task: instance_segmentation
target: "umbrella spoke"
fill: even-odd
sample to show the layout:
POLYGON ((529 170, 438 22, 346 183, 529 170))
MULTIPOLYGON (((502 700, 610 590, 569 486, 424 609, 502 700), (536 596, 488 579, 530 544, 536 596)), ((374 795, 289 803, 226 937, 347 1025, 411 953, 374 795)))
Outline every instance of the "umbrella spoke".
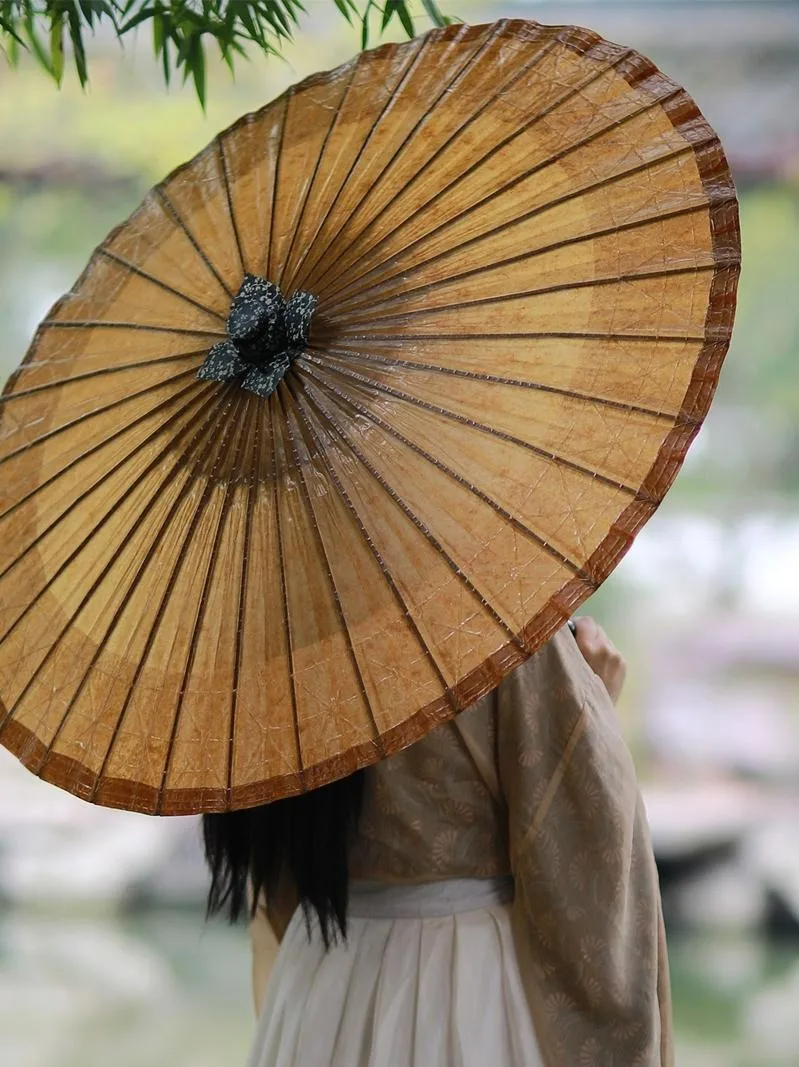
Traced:
POLYGON ((420 517, 413 510, 396 488, 391 485, 354 442, 351 435, 343 428, 341 423, 331 412, 329 407, 319 400, 317 394, 317 402, 346 443, 350 451, 411 523, 420 531, 435 550, 445 561, 452 572, 480 606, 508 636, 511 642, 527 655, 528 651, 512 627, 491 604, 447 551, 441 542, 420 517))
MULTIPOLYGON (((527 250, 480 266, 449 275, 439 280, 403 289, 382 301, 370 302, 369 294, 385 284, 388 279, 382 278, 367 289, 355 294, 355 301, 336 302, 336 315, 345 318, 347 322, 356 321, 358 315, 376 318, 375 312, 383 308, 402 304, 408 297, 434 291, 439 287, 477 276, 485 272, 497 270, 534 259, 565 248, 577 246, 594 240, 643 229, 651 225, 707 212, 709 208, 707 201, 670 211, 647 216, 632 221, 574 235, 531 250, 527 250)), ((682 273, 711 269, 722 264, 718 262, 669 268, 659 272, 637 273, 573 281, 510 295, 524 296, 611 283, 631 278, 682 273)), ((430 259, 401 272, 403 282, 414 273, 425 268, 439 256, 430 259)), ((487 235, 481 235, 474 241, 483 241, 487 235)), ((470 239, 461 248, 474 243, 470 239)), ((516 224, 517 219, 502 228, 516 224)), ((457 306, 467 306, 465 301, 457 306)))
MULTIPOLYGON (((303 284, 315 291, 335 263, 335 258, 332 254, 335 245, 353 218, 369 200, 374 189, 379 187, 380 181, 403 152, 424 127, 430 111, 450 94, 470 67, 489 46, 498 35, 501 23, 497 23, 488 33, 481 44, 458 65, 451 76, 438 90, 426 112, 422 114, 405 137, 369 184, 364 195, 350 214, 344 217, 334 235, 318 253, 309 272, 303 274, 303 284), (322 266, 321 274, 317 269, 322 266)), ((407 87, 404 78, 397 93, 404 92, 407 87)), ((392 101, 388 113, 396 107, 396 96, 392 101)))
POLYGON ((578 391, 535 382, 453 367, 383 356, 374 353, 348 349, 340 343, 326 348, 325 354, 340 359, 343 363, 358 363, 365 371, 375 363, 389 370, 397 368, 443 374, 454 377, 532 390, 627 411, 673 422, 676 417, 676 412, 668 412, 584 393, 578 391))
POLYGON ((227 159, 222 141, 216 140, 216 147, 220 172, 224 189, 224 200, 228 214, 236 248, 242 275, 248 273, 237 221, 233 205, 231 190, 231 185, 227 159))
MULTIPOLYGON (((26 606, 23 612, 0 638, 0 646, 5 642, 21 621, 38 602, 44 594, 107 524, 124 501, 130 498, 137 489, 191 429, 191 424, 186 423, 164 446, 145 468, 125 490, 121 496, 110 504, 106 512, 68 557, 48 579, 46 583, 26 606)), ((168 480, 163 479, 140 513, 125 537, 82 598, 73 617, 69 619, 52 643, 17 698, 17 706, 31 688, 42 669, 58 647, 72 625, 102 584, 116 561, 117 555, 153 509, 168 485, 168 480)), ((40 769, 42 769, 52 747, 62 730, 71 709, 76 701, 73 696, 54 735, 50 740, 40 769)), ((91 665, 96 661, 125 607, 125 598, 97 649, 91 665)), ((199 442, 204 434, 209 434, 212 424, 202 421, 191 443, 199 442)), ((13 716, 13 706, 0 721, 0 734, 13 716)), ((127 591, 128 596, 138 583, 143 572, 143 564, 134 581, 127 591)), ((212 404, 208 397, 199 414, 212 404)), ((167 525, 166 519, 160 533, 161 539, 166 531, 167 525)))
POLYGON ((105 247, 101 246, 97 251, 98 255, 120 266, 132 274, 175 296, 205 313, 225 323, 225 316, 152 274, 125 258, 105 247))
POLYGON ((168 385, 176 383, 191 376, 196 377, 194 368, 190 368, 168 379, 157 382, 134 393, 119 397, 97 408, 92 409, 26 442, 17 448, 0 456, 0 466, 32 448, 41 444, 45 443, 83 423, 87 423, 92 419, 159 390, 168 385))
MULTIPOLYGON (((356 506, 323 448, 319 448, 318 453, 332 484, 338 492, 370 551, 406 622, 412 630, 422 652, 434 671, 453 712, 459 710, 454 694, 434 653, 425 639, 413 614, 378 547, 370 535, 356 506)), ((320 423, 339 441, 348 447, 348 442, 308 390, 307 385, 293 369, 286 382, 299 416, 304 422, 312 438, 318 440, 323 436, 313 428, 320 423), (302 398, 296 394, 295 385, 302 389, 302 398)))
MULTIPOLYGON (((406 83, 412 76, 430 48, 431 38, 427 37, 410 42, 418 50, 409 52, 410 59, 404 68, 393 94, 388 94, 381 110, 371 124, 326 212, 326 217, 330 217, 335 210, 343 193, 387 114, 391 111, 395 100, 404 90, 406 83)), ((292 273, 287 280, 286 288, 291 291, 303 288, 309 272, 326 253, 329 244, 338 237, 340 229, 336 233, 326 247, 320 248, 319 235, 324 225, 325 219, 321 219, 316 230, 308 239, 304 249, 301 249, 292 273), (311 253, 315 251, 317 255, 312 258, 311 253)))
POLYGON ((661 343, 689 342, 704 343, 709 339, 705 334, 683 333, 652 333, 572 331, 524 331, 514 330, 501 332, 435 333, 423 333, 381 334, 353 333, 349 340, 370 342, 400 339, 404 342, 449 341, 459 343, 472 340, 523 339, 548 339, 646 342, 655 345, 661 343))
POLYGON ((576 576, 587 582, 594 584, 589 574, 584 570, 582 565, 557 549, 539 532, 532 529, 510 512, 497 500, 472 483, 439 458, 435 456, 392 426, 373 411, 326 383, 328 389, 334 392, 340 402, 363 416, 417 454, 428 463, 459 484, 484 503, 488 505, 510 525, 517 530, 527 539, 535 543, 576 576))
POLYGON ((276 266, 273 262, 273 250, 275 243, 277 194, 279 183, 280 169, 286 130, 286 122, 289 103, 293 92, 293 87, 289 87, 285 95, 282 111, 280 131, 274 173, 274 182, 269 210, 269 226, 268 239, 266 243, 266 259, 265 276, 269 281, 273 279, 276 266))
POLYGON ((240 678, 242 673, 247 599, 255 508, 259 484, 256 474, 261 468, 261 421, 254 417, 247 422, 252 438, 250 465, 251 474, 248 483, 246 513, 241 562, 241 571, 233 667, 234 672, 231 697, 226 768, 226 806, 230 803, 234 782, 235 746, 240 694, 240 678))
POLYGON ((284 525, 280 502, 282 497, 280 489, 286 475, 285 464, 285 450, 277 447, 274 410, 277 403, 277 394, 273 393, 267 400, 269 420, 269 451, 272 467, 272 476, 271 483, 274 493, 280 580, 282 609, 288 652, 292 716, 297 772, 300 782, 304 786, 306 771, 303 757, 298 708, 294 639, 287 587, 286 554, 284 539, 284 525))
POLYGON ((405 402, 524 448, 541 457, 580 473, 592 480, 596 480, 637 498, 639 493, 638 489, 586 467, 560 454, 545 449, 484 423, 466 417, 439 405, 435 405, 405 392, 388 386, 383 383, 367 377, 347 368, 341 367, 329 362, 323 362, 307 354, 300 361, 308 373, 320 379, 326 388, 336 389, 330 383, 324 371, 328 371, 350 381, 354 381, 405 402), (311 368, 309 362, 316 366, 316 373, 311 368))
POLYGON ((47 329, 128 329, 137 331, 219 338, 223 339, 227 336, 225 332, 213 331, 183 327, 175 327, 160 325, 142 324, 122 321, 88 320, 44 319, 41 326, 47 329))
POLYGON ((154 191, 165 211, 183 232, 205 265, 215 278, 229 299, 233 300, 234 294, 221 275, 216 267, 200 244, 189 226, 177 210, 163 187, 157 187, 154 191))
POLYGON ((300 487, 306 509, 313 531, 325 574, 335 605, 337 614, 346 642, 348 657, 356 679, 359 692, 368 716, 374 737, 374 742, 381 756, 385 755, 380 732, 355 648, 352 635, 331 564, 331 556, 323 536, 317 514, 313 504, 313 498, 306 480, 306 468, 310 459, 310 454, 301 457, 296 432, 292 431, 291 422, 281 400, 282 390, 277 393, 277 404, 290 446, 296 480, 300 487))
MULTIPOLYGON (((198 603, 196 607, 174 711, 155 809, 156 814, 162 814, 168 781, 172 767, 173 757, 183 713, 184 704, 200 641, 200 634, 206 618, 211 589, 219 559, 219 552, 226 523, 234 497, 235 480, 231 477, 225 486, 224 495, 216 522, 198 603)), ((218 455, 225 455, 231 445, 234 459, 241 454, 245 439, 246 421, 240 417, 247 399, 240 391, 234 393, 234 399, 219 444, 218 455)), ((178 574, 188 558, 192 543, 192 537, 211 499, 214 487, 214 479, 208 478, 177 559, 171 583, 173 587, 178 574)))
POLYGON ((283 277, 284 271, 292 269, 291 263, 296 245, 298 235, 301 231, 310 198, 319 175, 321 166, 332 134, 343 112, 345 102, 352 88, 360 61, 360 55, 353 64, 340 104, 333 114, 324 136, 322 144, 304 193, 301 206, 297 216, 288 249, 277 271, 274 280, 277 285, 287 291, 297 289, 296 285, 290 280, 288 284, 284 284, 283 277))
MULTIPOLYGON (((56 379, 39 385, 14 391, 5 395, 0 402, 0 406, 4 406, 16 400, 57 388, 63 387, 123 371, 152 367, 180 361, 207 354, 207 347, 148 360, 113 364, 74 375, 67 378, 56 379)), ((25 365, 25 370, 34 369, 38 364, 33 361, 25 365)), ((48 364, 55 361, 47 361, 48 364)))
MULTIPOLYGON (((375 242, 368 250, 371 254, 382 246, 398 229, 426 209, 435 204, 515 140, 527 132, 540 121, 630 58, 631 49, 618 53, 613 60, 592 72, 580 82, 572 86, 547 106, 534 114, 527 122, 521 124, 503 140, 492 147, 424 203, 416 205, 413 210, 403 221, 375 242)), ((323 276, 316 280, 314 290, 320 299, 327 301, 337 297, 348 290, 361 279, 361 275, 354 276, 345 272, 336 275, 336 280, 344 280, 344 285, 329 284, 321 284, 335 264, 331 263, 323 276)), ((583 144, 577 142, 534 167, 526 173, 459 214, 456 218, 460 218, 505 192, 538 170, 559 160, 583 144)), ((380 219, 388 203, 357 236, 356 240, 361 241, 380 219)), ((623 120, 618 120, 585 139, 585 144, 617 127, 623 120)), ((424 172, 423 168, 404 186, 396 192, 396 197, 405 192, 424 172)), ((435 229, 434 233, 451 223, 446 223, 435 229)))

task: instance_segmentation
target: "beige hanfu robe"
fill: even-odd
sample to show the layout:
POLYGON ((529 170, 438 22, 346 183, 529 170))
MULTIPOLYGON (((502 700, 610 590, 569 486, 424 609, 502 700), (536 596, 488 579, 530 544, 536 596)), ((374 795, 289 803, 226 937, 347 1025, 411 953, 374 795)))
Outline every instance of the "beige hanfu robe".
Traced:
MULTIPOLYGON (((657 874, 644 809, 630 753, 619 731, 615 710, 604 685, 587 664, 566 627, 492 693, 409 748, 367 770, 365 806, 350 858, 352 879, 408 885, 442 880, 513 875, 512 930, 526 999, 545 1067, 671 1067, 673 1060, 669 975, 657 874)), ((261 1003, 271 939, 262 914, 253 922, 256 1002, 261 1003)))

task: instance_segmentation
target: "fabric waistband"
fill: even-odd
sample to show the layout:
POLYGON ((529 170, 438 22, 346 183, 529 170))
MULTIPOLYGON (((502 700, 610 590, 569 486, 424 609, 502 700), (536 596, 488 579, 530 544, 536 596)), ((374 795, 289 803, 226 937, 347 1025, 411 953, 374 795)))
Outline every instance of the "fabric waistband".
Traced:
POLYGON ((354 881, 350 883, 348 914, 358 918, 417 918, 440 917, 473 910, 486 909, 511 903, 514 898, 514 881, 512 875, 502 877, 449 879, 436 882, 409 884, 391 884, 378 882, 354 881))

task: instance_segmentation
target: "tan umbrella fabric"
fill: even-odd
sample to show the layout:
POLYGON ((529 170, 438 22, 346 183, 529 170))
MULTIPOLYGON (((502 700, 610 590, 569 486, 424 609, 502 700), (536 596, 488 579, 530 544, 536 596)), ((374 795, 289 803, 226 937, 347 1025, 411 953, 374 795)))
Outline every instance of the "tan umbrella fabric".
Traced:
POLYGON ((609 574, 667 491, 708 408, 730 335, 739 262, 738 207, 722 147, 690 98, 645 59, 584 30, 503 20, 487 27, 456 26, 363 54, 337 70, 312 77, 220 135, 195 159, 169 176, 97 250, 84 274, 42 323, 25 361, 7 385, 0 412, 0 740, 34 772, 92 802, 166 814, 241 808, 319 785, 400 749, 487 691, 551 635, 609 574))

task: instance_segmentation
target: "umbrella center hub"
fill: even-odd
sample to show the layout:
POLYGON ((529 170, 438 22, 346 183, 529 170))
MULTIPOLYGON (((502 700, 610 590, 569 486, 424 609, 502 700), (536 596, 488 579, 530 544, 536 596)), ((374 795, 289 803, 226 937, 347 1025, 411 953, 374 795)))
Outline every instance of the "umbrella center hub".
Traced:
POLYGON ((277 285, 259 276, 247 274, 232 302, 227 321, 228 338, 212 347, 198 372, 198 377, 204 380, 229 381, 237 378, 241 387, 262 397, 268 397, 273 393, 293 362, 307 347, 312 318, 317 305, 317 299, 309 292, 297 291, 287 301, 277 285))

